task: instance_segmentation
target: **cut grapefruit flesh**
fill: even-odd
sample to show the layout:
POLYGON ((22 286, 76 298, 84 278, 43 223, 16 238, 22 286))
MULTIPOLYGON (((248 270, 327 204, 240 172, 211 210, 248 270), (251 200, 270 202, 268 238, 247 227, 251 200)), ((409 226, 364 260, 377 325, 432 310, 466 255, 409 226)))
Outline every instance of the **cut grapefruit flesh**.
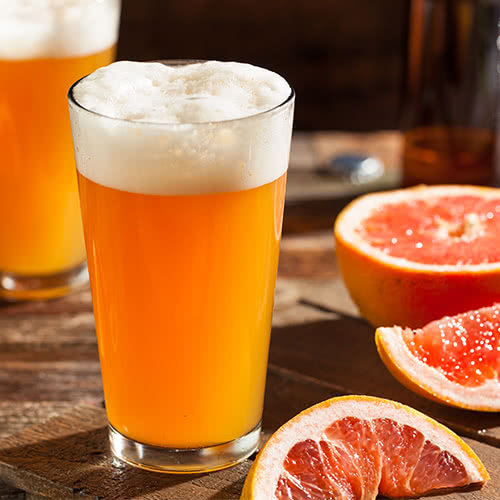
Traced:
POLYGON ((304 411, 285 424, 271 437, 257 457, 245 482, 241 498, 245 500, 322 500, 330 498, 341 500, 373 500, 379 494, 392 498, 413 497, 437 491, 456 489, 474 484, 481 485, 490 478, 480 460, 466 443, 450 430, 425 415, 399 403, 367 396, 347 396, 327 400, 304 411))
POLYGON ((356 230, 361 237, 373 247, 392 257, 405 259, 417 263, 441 266, 445 265, 458 266, 477 265, 500 262, 500 248, 497 235, 500 231, 500 194, 498 199, 484 199, 478 196, 456 194, 456 196, 439 195, 434 198, 398 201, 380 206, 376 211, 363 220, 356 230))
POLYGON ((381 358, 393 375, 405 385, 417 393, 446 404, 463 408, 485 411, 500 411, 500 305, 491 306, 434 321, 419 329, 414 330, 400 327, 378 328, 376 332, 376 343, 381 358))
POLYGON ((402 325, 417 328, 436 319, 500 302, 500 189, 474 186, 421 186, 412 188, 365 195, 352 202, 339 215, 335 224, 336 250, 340 269, 347 288, 363 316, 375 326, 402 325))

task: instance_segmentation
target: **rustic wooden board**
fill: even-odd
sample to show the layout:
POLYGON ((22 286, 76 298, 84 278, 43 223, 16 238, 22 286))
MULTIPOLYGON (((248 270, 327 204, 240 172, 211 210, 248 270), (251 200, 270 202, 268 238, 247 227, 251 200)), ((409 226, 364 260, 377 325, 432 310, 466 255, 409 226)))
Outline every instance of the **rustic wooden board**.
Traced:
MULTIPOLYGON (((1 482, 0 483, 0 500, 26 500, 26 496, 25 492, 15 488, 13 488, 1 482)), ((34 500, 36 499, 31 499, 34 500)))
MULTIPOLYGON (((498 499, 500 420, 499 415, 468 412, 444 407, 415 396, 393 379, 378 359, 373 342, 373 328, 361 320, 342 283, 334 257, 333 222, 339 211, 359 190, 331 189, 330 181, 314 173, 329 155, 345 150, 363 149, 382 158, 389 169, 397 168, 395 150, 400 139, 397 134, 361 136, 334 134, 318 134, 314 136, 301 135, 294 140, 289 178, 291 187, 287 201, 273 327, 273 334, 264 420, 265 436, 302 409, 338 393, 367 393, 396 399, 422 410, 474 439, 470 442, 485 462, 493 477, 492 483, 480 492, 457 493, 443 498, 470 500, 498 499)), ((188 499, 192 498, 237 499, 249 462, 228 470, 204 476, 159 476, 129 468, 115 469, 105 460, 111 460, 101 448, 108 445, 103 430, 103 412, 97 405, 103 399, 90 293, 86 287, 71 296, 56 300, 18 304, 0 304, 0 438, 4 437, 0 456, 4 457, 1 475, 8 473, 11 483, 21 486, 32 479, 29 495, 0 484, 0 500, 39 500, 39 494, 58 494, 53 498, 85 498, 86 478, 94 479, 90 498, 97 498, 98 491, 112 498, 188 499), (92 428, 96 421, 82 419, 82 409, 74 418, 81 419, 53 431, 52 437, 35 447, 26 440, 30 431, 15 438, 5 438, 9 434, 18 433, 25 427, 72 408, 83 401, 96 405, 85 410, 99 419, 99 426, 92 428), (95 438, 87 454, 94 458, 89 462, 74 460, 74 449, 68 447, 77 426, 76 434, 90 432, 95 438), (36 463, 41 454, 54 466, 49 471, 36 463), (21 449, 29 453, 12 466, 6 464, 14 457, 22 458, 21 449), (29 477, 20 472, 23 467, 34 467, 29 477), (55 474, 59 467, 68 468, 71 474, 55 474), (107 463, 110 468, 103 474, 101 465, 107 463), (115 486, 123 480, 125 487, 120 490, 115 486)), ((86 449, 82 436, 76 440, 86 449)))
MULTIPOLYGON (((78 493, 79 498, 142 498, 146 499, 167 498, 176 499, 199 498, 237 499, 249 466, 249 462, 233 468, 208 475, 178 476, 153 474, 126 466, 116 468, 109 453, 105 413, 99 407, 81 406, 62 417, 58 417, 45 424, 39 424, 16 435, 7 437, 0 445, 0 475, 12 485, 35 494, 45 495, 55 499, 71 498, 78 493), (126 496, 130 490, 135 496, 126 496)), ((334 395, 329 388, 305 379, 291 383, 286 371, 270 368, 266 398, 266 413, 264 417, 265 436, 304 408, 334 395)))
MULTIPOLYGON (((295 277, 291 270, 287 274, 292 277, 280 278, 280 290, 275 314, 267 402, 264 428, 269 432, 304 408, 338 393, 368 393, 396 399, 418 408, 453 426, 462 433, 497 444, 495 436, 499 420, 497 414, 480 414, 445 408, 413 395, 394 380, 379 361, 373 345, 373 329, 363 321, 351 315, 332 312, 325 304, 329 295, 333 304, 349 304, 349 300, 337 279, 338 272, 333 265, 330 280, 295 277)), ((10 394, 11 401, 28 395, 32 401, 67 401, 89 399, 96 401, 102 398, 94 330, 88 319, 88 311, 60 316, 60 312, 39 316, 21 315, 22 321, 13 313, 1 318, 0 343, 12 348, 0 354, 2 361, 0 373, 5 376, 0 387, 6 387, 5 397, 10 394), (15 359, 9 361, 9 356, 15 352, 15 359), (37 327, 41 333, 37 339, 37 327), (15 335, 21 330, 23 335, 15 335)), ((300 275, 311 276, 328 261, 320 248, 328 246, 329 236, 319 234, 317 248, 313 244, 314 240, 295 238, 284 244, 284 254, 297 261, 297 268, 300 275), (318 258, 322 261, 320 266, 310 263, 318 258), (299 255, 305 251, 307 258, 299 255)), ((24 418, 15 427, 10 424, 10 430, 18 429, 30 420, 29 414, 37 407, 40 414, 33 419, 44 416, 43 408, 35 406, 17 406, 24 418)), ((182 487, 175 485, 175 495, 195 494, 200 498, 211 498, 208 493, 191 489, 194 485, 183 483, 182 487)), ((0 408, 3 423, 16 422, 16 411, 6 412, 7 404, 0 408)), ((216 498, 237 498, 237 493, 229 488, 227 497, 221 496, 216 498)), ((205 488, 204 484, 197 483, 196 488, 205 488)), ((54 301, 56 312, 61 305, 54 301)))
POLYGON ((356 318, 336 315, 328 319, 313 322, 274 328, 272 337, 270 358, 273 364, 286 367, 299 374, 305 374, 321 382, 331 384, 331 388, 339 392, 354 394, 368 394, 396 400, 409 405, 439 420, 462 434, 473 437, 478 440, 500 446, 500 414, 467 411, 444 406, 416 395, 402 386, 392 377, 378 357, 373 338, 373 328, 356 318))
POLYGON ((430 401, 411 392, 394 379, 379 359, 374 341, 374 328, 359 317, 357 310, 350 299, 341 279, 334 257, 334 241, 330 230, 312 235, 298 235, 285 239, 283 272, 298 292, 300 304, 311 306, 324 313, 324 317, 311 321, 294 321, 274 327, 271 348, 271 359, 273 363, 331 384, 340 392, 351 393, 365 393, 396 400, 414 407, 430 415, 463 434, 500 447, 500 413, 473 412, 444 406, 430 401), (294 268, 299 276, 294 274, 294 268))
MULTIPOLYGON (((63 415, 26 429, 18 434, 9 436, 0 442, 0 476, 13 486, 33 494, 59 500, 78 497, 83 500, 145 499, 152 500, 161 499, 178 500, 190 498, 238 500, 246 475, 251 464, 251 459, 233 468, 204 475, 164 475, 147 472, 113 461, 108 444, 105 412, 101 408, 82 405, 63 415)), ((282 423, 302 409, 333 395, 330 388, 306 377, 292 375, 286 370, 270 367, 264 424, 266 437, 282 423)), ((478 491, 451 494, 433 498, 453 500, 495 500, 500 486, 500 449, 470 440, 471 445, 484 461, 493 478, 490 484, 478 491)))
MULTIPOLYGON (((70 402, 12 402, 0 401, 0 439, 12 433, 20 432, 23 428, 48 419, 74 408, 74 404, 70 402)), ((0 500, 39 500, 34 497, 27 498, 25 492, 7 485, 0 480, 0 500)))

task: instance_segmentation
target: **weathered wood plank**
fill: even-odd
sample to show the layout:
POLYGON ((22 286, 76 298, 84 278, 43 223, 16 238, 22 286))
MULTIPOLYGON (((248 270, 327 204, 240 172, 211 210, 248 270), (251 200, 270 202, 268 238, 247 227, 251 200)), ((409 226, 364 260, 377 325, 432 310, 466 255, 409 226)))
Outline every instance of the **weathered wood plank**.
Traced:
POLYGON ((300 304, 314 307, 326 315, 316 321, 297 321, 290 310, 288 327, 283 321, 273 331, 270 361, 278 365, 332 384, 337 391, 348 393, 366 393, 397 400, 415 407, 452 427, 459 432, 500 447, 500 414, 475 412, 451 408, 430 401, 412 393, 393 378, 380 360, 374 342, 374 328, 361 319, 344 286, 334 257, 334 240, 331 231, 293 235, 284 238, 280 271, 298 291, 300 304))
MULTIPOLYGON (((69 417, 59 417, 46 424, 37 425, 15 436, 10 436, 0 444, 0 476, 16 487, 27 490, 34 494, 46 495, 55 499, 72 497, 110 499, 118 498, 173 499, 199 498, 204 499, 237 499, 250 465, 249 461, 234 468, 207 475, 179 476, 153 474, 126 466, 115 467, 108 450, 106 421, 104 411, 96 407, 83 406, 71 412, 69 417)), ((264 416, 266 435, 304 408, 333 395, 330 389, 306 380, 290 384, 287 376, 279 370, 270 369, 265 407, 270 409, 264 416)))
POLYGON ((28 401, 32 402, 55 401, 102 401, 102 388, 99 363, 97 359, 92 361, 87 359, 78 361, 71 360, 65 361, 43 361, 39 362, 5 361, 0 364, 0 400, 7 401, 28 401))
MULTIPOLYGON (((19 432, 24 428, 46 420, 68 411, 75 406, 73 402, 22 402, 21 403, 0 401, 0 438, 19 432)), ((0 500, 40 500, 41 497, 27 496, 22 491, 7 485, 0 480, 0 500)))
MULTIPOLYGON (((283 236, 285 237, 290 234, 301 233, 306 233, 324 231, 333 231, 334 220, 338 214, 347 203, 354 199, 354 195, 335 198, 327 197, 323 198, 302 200, 287 200, 285 206, 285 214, 283 224, 283 236)), ((298 184, 303 185, 302 179, 297 179, 298 184)), ((308 174, 303 176, 307 178, 308 174)))
POLYGON ((24 428, 47 420, 60 414, 68 411, 75 406, 74 402, 69 402, 55 401, 49 402, 45 401, 39 402, 24 401, 20 402, 4 401, 0 401, 0 439, 12 434, 20 432, 24 428))
MULTIPOLYGON (((379 360, 373 341, 373 328, 352 316, 357 314, 341 282, 333 255, 333 237, 327 231, 314 236, 291 236, 284 239, 281 275, 317 276, 313 278, 280 278, 274 325, 278 327, 273 334, 273 346, 280 335, 280 328, 287 328, 285 345, 281 348, 272 347, 271 360, 276 364, 332 383, 339 392, 376 394, 405 402, 431 414, 459 431, 485 441, 497 443, 500 435, 500 421, 496 415, 466 412, 444 407, 416 396, 394 380, 379 360), (314 304, 343 313, 342 317, 309 308, 306 304, 314 304), (306 339, 306 347, 294 348, 292 339, 306 339), (333 343, 331 349, 336 357, 327 356, 326 361, 315 358, 325 358, 325 348, 333 343), (320 278, 323 271, 330 279, 320 278), (356 370, 358 366, 364 367, 362 371, 356 370), (301 357, 293 359, 299 352, 301 357), (296 300, 303 301, 298 306, 296 300)), ((0 318, 0 343, 17 350, 13 362, 8 352, 0 354, 0 396, 6 399, 42 401, 46 400, 75 401, 83 399, 96 401, 102 398, 93 321, 88 312, 78 314, 43 316, 39 318, 32 316, 25 318, 0 318), (26 349, 26 353, 20 353, 18 349, 26 349), (15 328, 20 327, 21 335, 15 328)))
MULTIPOLYGON (((0 476, 10 484, 34 494, 54 499, 76 498, 97 500, 118 499, 157 499, 184 500, 188 498, 238 500, 246 474, 251 464, 250 460, 233 468, 204 475, 164 475, 151 473, 113 462, 108 445, 105 411, 97 407, 79 406, 68 413, 27 429, 20 433, 0 441, 0 476)), ((311 379, 296 378, 282 370, 270 367, 264 424, 267 435, 283 422, 304 408, 333 395, 331 389, 311 379)), ((491 484, 479 491, 451 494, 434 498, 452 500, 496 500, 500 477, 500 449, 470 440, 471 445, 484 461, 493 478, 491 484)))
MULTIPOLYGON (((298 135, 293 145, 276 302, 273 322, 274 328, 264 422, 266 436, 279 425, 305 407, 339 393, 368 393, 397 399, 432 415, 463 433, 499 446, 500 421, 497 415, 466 412, 444 407, 417 397, 396 382, 379 361, 373 344, 373 329, 361 320, 343 285, 334 258, 333 221, 345 203, 366 186, 349 191, 328 179, 312 172, 331 155, 343 151, 364 151, 379 156, 392 171, 397 170, 394 154, 398 136, 328 134, 298 135)), ((75 402, 87 400, 97 403, 102 397, 90 291, 85 287, 79 292, 58 300, 0 305, 0 437, 19 431, 25 426, 64 410, 75 402)), ((138 476, 126 483, 126 493, 115 487, 124 475, 113 468, 104 487, 115 490, 109 498, 192 498, 237 499, 249 464, 243 464, 235 468, 204 476, 177 477, 146 491, 147 497, 138 497, 143 480, 138 476)), ((481 491, 442 497, 451 500, 498 499, 497 486, 494 482, 481 491)), ((494 465, 500 462, 495 449, 472 440, 473 445, 495 477, 500 475, 494 465)), ((0 484, 0 500, 24 498, 24 494, 0 484)), ((97 464, 72 463, 81 468, 81 480, 94 476, 97 464)), ((77 481, 71 485, 71 494, 84 499, 81 484, 77 481)), ((39 500, 35 491, 29 498, 39 500)), ((50 459, 57 461, 57 450, 50 459)), ((394 178, 390 176, 385 180, 391 183, 394 178)))
POLYGON ((449 407, 432 402, 411 392, 394 379, 383 364, 377 353, 374 338, 374 329, 364 321, 357 318, 332 313, 331 318, 297 325, 292 324, 273 329, 270 359, 273 364, 313 378, 323 383, 330 383, 333 391, 352 394, 368 394, 395 400, 411 406, 439 420, 462 434, 468 435, 478 440, 500 446, 500 414, 467 411, 449 407))
MULTIPOLYGON (((7 485, 0 480, 0 500, 26 500, 26 494, 22 491, 7 485)), ((38 500, 40 499, 31 498, 31 500, 38 500)))
POLYGON ((280 253, 279 266, 279 276, 282 278, 294 278, 315 279, 327 280, 339 277, 339 270, 334 255, 334 243, 333 230, 325 231, 285 236, 282 241, 280 253))
POLYGON ((95 349, 96 343, 94 320, 93 313, 85 311, 78 313, 68 313, 44 314, 39 316, 32 314, 28 314, 20 316, 0 316, 0 353, 28 351, 33 352, 60 350, 84 350, 95 349))
POLYGON ((47 314, 88 312, 92 312, 92 304, 90 290, 89 286, 82 286, 82 288, 67 296, 58 299, 23 302, 16 303, 8 302, 0 302, 0 317, 9 316, 22 316, 32 314, 42 315, 47 314))

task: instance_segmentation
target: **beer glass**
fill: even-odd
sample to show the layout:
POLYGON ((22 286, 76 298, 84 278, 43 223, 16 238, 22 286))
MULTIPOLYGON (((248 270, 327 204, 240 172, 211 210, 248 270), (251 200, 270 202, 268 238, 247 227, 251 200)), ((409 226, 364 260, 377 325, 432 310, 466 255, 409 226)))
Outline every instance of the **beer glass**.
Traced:
MULTIPOLYGON (((241 118, 203 123, 155 123, 110 117, 85 108, 74 95, 78 81, 68 93, 88 262, 112 452, 122 460, 147 469, 170 472, 199 472, 227 467, 249 456, 259 444, 276 273, 280 242, 294 102, 293 90, 275 108, 241 118)), ((171 61, 164 64, 171 66, 191 64, 171 61)))
POLYGON ((85 262, 85 255, 66 95, 69 87, 75 80, 112 61, 117 41, 120 7, 119 0, 0 0, 0 141, 2 148, 0 169, 0 298, 17 300, 51 297, 66 293, 88 279, 85 262))

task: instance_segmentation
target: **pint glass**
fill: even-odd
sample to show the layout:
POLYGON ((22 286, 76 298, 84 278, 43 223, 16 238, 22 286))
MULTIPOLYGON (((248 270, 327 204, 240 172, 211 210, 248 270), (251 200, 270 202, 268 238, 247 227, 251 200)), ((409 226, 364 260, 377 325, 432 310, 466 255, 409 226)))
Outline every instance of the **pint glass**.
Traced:
MULTIPOLYGON (((238 119, 190 123, 161 123, 114 118, 85 108, 75 95, 78 81, 68 93, 88 262, 112 450, 120 459, 143 468, 171 472, 199 472, 226 467, 247 458, 259 444, 274 291, 280 242, 294 102, 292 89, 274 108, 238 119)), ((169 66, 191 64, 187 62, 165 62, 169 66)), ((124 98, 119 92, 112 98, 117 101, 124 98)), ((151 88, 162 83, 151 79, 151 88)), ((205 96, 187 96, 192 101, 205 96)))
POLYGON ((0 142, 2 149, 0 166, 0 298, 15 299, 44 298, 63 294, 87 279, 83 237, 66 96, 69 87, 75 80, 112 61, 117 40, 120 8, 119 0, 0 0, 0 142))

